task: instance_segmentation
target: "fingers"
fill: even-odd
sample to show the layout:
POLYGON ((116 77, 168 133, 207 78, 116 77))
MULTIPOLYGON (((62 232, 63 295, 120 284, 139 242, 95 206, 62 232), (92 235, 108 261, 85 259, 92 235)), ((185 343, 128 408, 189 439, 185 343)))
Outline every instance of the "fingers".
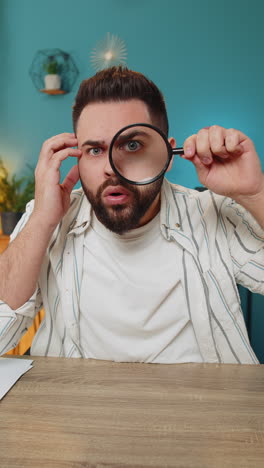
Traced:
POLYGON ((212 154, 220 157, 225 158, 229 157, 228 152, 225 145, 225 134, 226 130, 222 127, 217 126, 213 126, 209 128, 208 133, 209 140, 212 152, 212 154))
POLYGON ((82 154, 82 150, 75 148, 78 144, 77 139, 73 133, 63 133, 52 137, 44 142, 41 149, 39 160, 38 164, 36 169, 37 173, 49 170, 59 170, 62 161, 70 157, 75 157, 79 158, 82 154))
POLYGON ((244 139, 244 135, 240 132, 233 129, 227 129, 226 132, 225 142, 227 151, 230 154, 235 154, 239 155, 243 152, 243 148, 241 144, 242 143, 244 139))
POLYGON ((73 166, 65 178, 62 184, 61 185, 62 188, 70 194, 74 187, 77 182, 78 182, 79 178, 79 170, 78 165, 74 165, 76 166, 73 166))
POLYGON ((205 164, 210 164, 212 161, 213 155, 211 151, 210 143, 210 139, 208 137, 208 133, 209 133, 207 129, 203 129, 198 132, 196 139, 196 153, 201 161, 205 164))
MULTIPOLYGON (((50 138, 50 139, 46 140, 42 146, 39 159, 40 162, 45 161, 47 162, 50 159, 58 152, 66 148, 70 148, 74 147, 78 145, 77 139, 74 134, 70 133, 63 133, 58 135, 57 135, 50 138)), ((69 152, 68 155, 70 155, 69 152)))
POLYGON ((55 169, 59 169, 61 162, 69 157, 79 157, 82 155, 82 151, 81 150, 70 147, 71 148, 66 148, 53 154, 50 159, 50 163, 49 164, 55 169))
MULTIPOLYGON (((240 131, 233 129, 226 129, 217 125, 201 129, 198 133, 187 138, 184 144, 184 157, 193 159, 196 154, 198 157, 200 162, 205 165, 211 165, 214 159, 221 160, 225 160, 232 157, 241 155, 243 152, 243 148, 241 144, 246 137, 240 131)), ((199 161, 195 158, 197 163, 199 161)))
POLYGON ((212 162, 213 155, 211 150, 208 136, 208 132, 206 129, 202 129, 195 135, 190 136, 184 143, 184 156, 192 159, 196 156, 198 156, 199 161, 206 165, 212 162))
POLYGON ((70 157, 75 157, 79 158, 82 154, 82 151, 76 148, 77 144, 77 140, 74 134, 64 133, 55 136, 47 140, 43 145, 40 153, 40 157, 35 172, 35 204, 34 208, 35 212, 40 214, 42 218, 46 220, 46 225, 53 227, 57 225, 67 211, 70 205, 70 196, 71 192, 79 178, 79 171, 77 166, 74 166, 69 172, 62 185, 60 182, 60 168, 62 161, 70 157))

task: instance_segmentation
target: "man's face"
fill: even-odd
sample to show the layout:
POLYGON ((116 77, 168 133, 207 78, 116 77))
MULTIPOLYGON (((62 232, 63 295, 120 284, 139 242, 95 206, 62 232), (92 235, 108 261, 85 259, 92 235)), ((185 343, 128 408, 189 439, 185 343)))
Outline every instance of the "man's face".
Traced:
POLYGON ((110 165, 108 157, 111 140, 120 129, 128 125, 136 123, 152 123, 147 107, 141 100, 130 100, 117 102, 102 102, 89 104, 83 109, 78 122, 76 134, 78 141, 78 146, 83 152, 79 162, 80 177, 83 189, 94 210, 97 217, 107 228, 119 234, 143 225, 152 219, 159 211, 161 179, 149 185, 143 186, 135 186, 122 181, 113 171, 110 165))

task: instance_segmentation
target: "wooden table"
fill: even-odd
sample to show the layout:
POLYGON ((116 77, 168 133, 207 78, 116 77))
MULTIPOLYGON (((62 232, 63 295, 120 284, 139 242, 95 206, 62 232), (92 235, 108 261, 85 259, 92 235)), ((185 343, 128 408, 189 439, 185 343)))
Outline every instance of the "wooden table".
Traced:
POLYGON ((264 366, 236 365, 194 364, 163 365, 132 363, 127 364, 81 359, 47 358, 35 358, 34 368, 24 375, 0 403, 0 467, 69 468, 137 467, 226 468, 255 468, 264 466, 264 366))

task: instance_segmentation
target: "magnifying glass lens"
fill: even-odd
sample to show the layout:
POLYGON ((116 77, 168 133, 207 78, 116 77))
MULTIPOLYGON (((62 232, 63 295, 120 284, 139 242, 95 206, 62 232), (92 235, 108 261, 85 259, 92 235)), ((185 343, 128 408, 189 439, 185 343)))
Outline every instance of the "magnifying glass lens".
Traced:
POLYGON ((124 129, 117 137, 114 142, 112 149, 112 162, 117 173, 133 183, 148 183, 159 175, 167 164, 169 156, 167 145, 162 136, 155 130, 147 126, 136 125, 124 129))

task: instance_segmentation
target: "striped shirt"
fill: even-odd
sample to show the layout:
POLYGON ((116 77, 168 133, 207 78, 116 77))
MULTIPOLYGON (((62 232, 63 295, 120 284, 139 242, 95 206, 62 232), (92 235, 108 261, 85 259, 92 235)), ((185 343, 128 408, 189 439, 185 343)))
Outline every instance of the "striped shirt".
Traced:
MULTIPOLYGON (((199 192, 172 184, 164 180, 161 195, 160 230, 166 241, 176 242, 180 250, 181 261, 177 268, 184 290, 189 317, 192 322, 199 349, 204 362, 237 363, 259 363, 249 343, 236 283, 240 284, 257 293, 264 294, 264 232, 250 213, 231 199, 217 195, 209 191, 199 192)), ((78 357, 85 357, 80 338, 80 288, 83 271, 83 250, 85 233, 91 222, 91 207, 81 188, 72 192, 71 207, 54 232, 43 261, 37 288, 31 299, 17 310, 13 310, 6 304, 0 301, 0 354, 4 353, 15 346, 31 324, 37 312, 44 306, 46 316, 35 336, 31 349, 31 355, 78 357)), ((11 242, 24 226, 33 210, 34 200, 28 204, 26 212, 11 237, 11 242)), ((177 313, 177 304, 175 304, 175 317, 177 313)))

